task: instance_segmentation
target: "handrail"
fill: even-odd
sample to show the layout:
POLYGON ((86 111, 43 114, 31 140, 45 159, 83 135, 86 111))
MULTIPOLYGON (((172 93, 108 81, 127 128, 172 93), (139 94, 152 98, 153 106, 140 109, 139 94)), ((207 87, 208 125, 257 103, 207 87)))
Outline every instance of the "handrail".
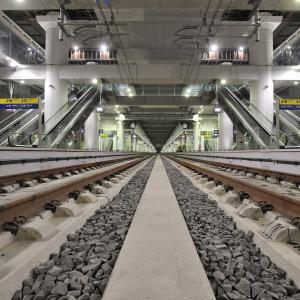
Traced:
MULTIPOLYGON (((270 120, 264 115, 263 115, 255 105, 250 101, 249 100, 250 111, 253 107, 253 109, 259 116, 259 118, 255 118, 255 119, 271 136, 273 133, 273 122, 270 120), (262 120, 258 119, 261 118, 267 122, 266 124, 260 121, 262 120), (270 126, 270 128, 266 128, 266 125, 270 126)), ((240 101, 239 102, 243 107, 244 109, 248 110, 249 108, 249 107, 242 102, 240 101)), ((231 86, 232 89, 240 95, 241 95, 242 98, 245 98, 241 94, 235 87, 231 86)), ((231 90, 230 93, 233 93, 234 97, 238 98, 231 90)), ((238 99, 236 100, 241 100, 242 99, 238 99)))
POLYGON ((25 118, 32 113, 33 109, 30 109, 20 116, 12 121, 11 123, 4 127, 0 130, 0 134, 4 133, 6 131, 11 127, 17 123, 18 122, 25 118))
MULTIPOLYGON (((1 121, 0 122, 0 128, 2 125, 2 123, 4 123, 11 118, 17 114, 20 113, 20 110, 17 110, 11 114, 1 121)), ((0 132, 1 134, 1 130, 0 132)))
MULTIPOLYGON (((46 131, 45 129, 47 125, 48 125, 50 121, 53 121, 54 117, 56 117, 58 118, 57 122, 60 122, 61 118, 61 116, 58 117, 59 114, 69 105, 71 101, 68 98, 68 101, 63 105, 62 105, 60 109, 56 112, 43 124, 43 129, 41 130, 47 134, 51 132, 54 128, 56 126, 56 122, 46 131)), ((71 106, 70 106, 70 110, 72 110, 74 106, 76 106, 81 100, 81 99, 84 95, 84 94, 71 106)), ((75 94, 75 96, 81 93, 85 88, 82 88, 82 89, 78 91, 79 92, 75 94)), ((33 135, 37 133, 39 129, 36 130, 30 134, 33 135)))
MULTIPOLYGON (((74 119, 77 120, 77 119, 91 102, 95 100, 95 98, 99 92, 97 89, 95 89, 93 94, 89 100, 87 101, 86 102, 76 114, 73 118, 72 122, 69 123, 60 133, 51 144, 51 147, 53 147, 59 144, 67 132, 73 127, 75 123, 74 119)), ((92 87, 88 89, 87 93, 84 94, 84 96, 83 100, 85 100, 86 94, 90 92, 90 91, 95 88, 92 87)), ((69 110, 68 115, 70 112, 69 110)), ((81 99, 80 103, 82 101, 81 99)))
MULTIPOLYGON (((257 123, 262 127, 262 129, 266 131, 271 138, 275 141, 276 139, 276 134, 274 131, 273 121, 272 123, 267 117, 263 115, 255 105, 249 101, 248 102, 251 111, 251 108, 254 108, 255 112, 263 119, 268 123, 264 123, 258 118, 254 118, 257 123), (271 127, 270 128, 266 128, 266 126, 267 124, 271 127)), ((281 140, 279 141, 282 145, 286 145, 287 144, 286 139, 287 141, 287 135, 281 130, 279 131, 281 138, 281 140), (282 140, 283 138, 283 142, 282 140)), ((233 93, 233 96, 245 110, 249 112, 249 109, 247 105, 242 102, 238 98, 234 93, 230 91, 231 96, 233 93)), ((233 90, 235 91, 244 99, 243 95, 234 87, 232 85, 233 90)))
MULTIPOLYGON (((267 148, 267 146, 263 140, 259 137, 250 125, 248 125, 248 122, 244 122, 243 124, 248 132, 251 134, 262 148, 267 148)), ((226 103, 235 113, 239 118, 241 120, 245 120, 245 118, 243 116, 236 108, 232 103, 230 100, 229 102, 226 96, 222 90, 219 91, 219 92, 226 102, 226 103)), ((225 90, 228 92, 228 89, 225 90)), ((229 93, 230 95, 232 94, 230 93, 229 93)))

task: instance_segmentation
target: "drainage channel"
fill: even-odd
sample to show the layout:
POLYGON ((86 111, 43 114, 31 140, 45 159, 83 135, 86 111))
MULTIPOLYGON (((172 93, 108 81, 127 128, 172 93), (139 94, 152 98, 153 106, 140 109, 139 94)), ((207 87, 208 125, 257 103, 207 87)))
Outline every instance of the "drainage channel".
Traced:
POLYGON ((24 280, 22 289, 16 291, 11 299, 15 300, 28 299, 40 300, 45 299, 49 300, 62 299, 75 299, 86 300, 101 299, 104 291, 130 225, 142 194, 147 182, 154 164, 154 158, 139 170, 121 190, 117 196, 107 205, 95 211, 95 214, 89 218, 83 226, 73 234, 69 234, 66 241, 61 245, 59 253, 52 253, 47 261, 32 269, 30 277, 24 280))
POLYGON ((231 217, 226 215, 224 211, 218 207, 217 202, 208 198, 208 195, 193 186, 192 182, 186 177, 165 158, 164 163, 170 181, 188 227, 198 253, 217 299, 235 299, 240 300, 244 299, 269 300, 276 299, 285 300, 300 299, 300 292, 293 281, 288 278, 286 271, 274 264, 268 256, 263 254, 260 249, 253 240, 253 233, 239 230, 231 217))

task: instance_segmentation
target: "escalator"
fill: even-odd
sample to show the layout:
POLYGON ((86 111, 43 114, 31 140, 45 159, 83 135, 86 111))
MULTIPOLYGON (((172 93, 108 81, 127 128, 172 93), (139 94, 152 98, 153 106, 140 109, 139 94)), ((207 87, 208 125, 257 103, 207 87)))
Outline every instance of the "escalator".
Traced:
MULTIPOLYGON (((280 110, 279 112, 280 128, 285 134, 287 137, 287 146, 292 147, 300 145, 300 112, 296 111, 286 110, 280 110)), ((234 93, 243 103, 249 107, 251 105, 250 100, 250 94, 248 89, 244 85, 237 88, 231 87, 231 89, 234 93)), ((281 98, 274 93, 274 119, 276 115, 276 102, 281 98)))
POLYGON ((65 148, 65 138, 70 132, 79 130, 94 109, 99 103, 99 90, 94 87, 85 88, 79 99, 71 103, 69 102, 65 105, 53 116, 44 124, 40 134, 39 135, 38 130, 32 133, 30 138, 32 147, 38 145, 43 147, 58 148, 65 148))
POLYGON ((31 109, 27 110, 23 109, 21 110, 17 110, 11 114, 6 118, 0 122, 0 146, 7 146, 9 142, 8 140, 9 136, 14 135, 21 135, 25 132, 29 130, 35 130, 37 125, 37 122, 39 114, 39 110, 37 109, 31 109))
MULTIPOLYGON (((244 134, 247 133, 251 136, 259 148, 264 149, 271 148, 275 146, 275 135, 273 127, 273 123, 266 118, 252 105, 248 106, 237 96, 237 92, 233 90, 228 87, 224 87, 219 90, 219 103, 240 132, 244 134)), ((282 132, 280 135, 280 142, 281 146, 285 145, 285 138, 282 132)))

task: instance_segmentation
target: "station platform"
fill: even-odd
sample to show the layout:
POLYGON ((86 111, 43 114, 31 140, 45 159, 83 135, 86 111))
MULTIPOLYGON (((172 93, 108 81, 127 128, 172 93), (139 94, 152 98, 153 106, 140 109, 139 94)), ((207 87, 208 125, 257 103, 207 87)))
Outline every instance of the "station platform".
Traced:
POLYGON ((143 194, 119 256, 104 294, 103 300, 139 300, 143 299, 152 300, 162 299, 167 300, 199 300, 203 299, 208 300, 215 298, 196 250, 163 165, 161 158, 157 157, 154 167, 143 194))

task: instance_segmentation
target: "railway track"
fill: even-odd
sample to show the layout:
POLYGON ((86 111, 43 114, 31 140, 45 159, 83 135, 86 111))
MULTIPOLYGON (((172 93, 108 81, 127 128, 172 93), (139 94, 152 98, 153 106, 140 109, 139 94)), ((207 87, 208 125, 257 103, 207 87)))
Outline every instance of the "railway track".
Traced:
MULTIPOLYGON (((300 176, 295 174, 289 173, 285 173, 277 171, 274 171, 266 169, 257 168, 246 166, 230 163, 216 161, 209 159, 205 159, 188 155, 180 155, 180 157, 188 159, 195 162, 200 162, 207 165, 212 166, 223 168, 229 168, 233 169, 247 173, 250 172, 254 174, 254 175, 258 175, 266 177, 270 177, 276 179, 280 181, 284 180, 292 182, 297 185, 300 185, 300 176)), ((295 165, 299 165, 299 162, 295 161, 295 165)), ((225 159, 221 157, 220 157, 220 159, 225 159)), ((291 163, 289 160, 289 164, 291 163)), ((276 161, 273 162, 276 163, 276 161)), ((283 163, 282 160, 281 163, 283 163)), ((255 160, 257 159, 252 159, 255 160)))
MULTIPOLYGON (((289 189, 285 190, 282 186, 280 189, 275 189, 273 184, 267 184, 253 178, 248 178, 245 176, 238 176, 226 173, 226 164, 213 162, 209 161, 208 163, 200 162, 195 162, 188 158, 181 158, 170 155, 169 158, 178 163, 204 176, 207 176, 211 180, 215 180, 219 184, 226 185, 231 187, 238 192, 244 192, 250 195, 250 196, 255 202, 265 201, 274 205, 274 209, 285 215, 293 217, 300 217, 300 194, 298 190, 293 191, 289 189)), ((282 179, 284 174, 281 174, 277 176, 275 172, 269 172, 265 173, 261 169, 259 173, 266 177, 271 174, 276 177, 280 176, 282 179)), ((251 172, 254 175, 258 171, 255 169, 241 167, 236 170, 251 172)), ((293 180, 296 182, 300 182, 300 176, 293 175, 293 180)), ((286 175, 290 178, 290 174, 286 175)))
MULTIPOLYGON (((140 157, 137 155, 130 155, 132 156, 112 157, 107 157, 109 158, 103 157, 104 161, 80 164, 75 164, 70 166, 66 166, 61 168, 53 168, 30 172, 21 173, 4 176, 0 176, 0 188, 7 185, 11 185, 24 182, 30 180, 35 180, 39 181, 45 177, 52 177, 58 174, 65 175, 66 173, 79 171, 84 170, 90 168, 105 166, 109 164, 125 161, 131 158, 140 157)), ((44 159, 46 160, 41 159, 39 162, 48 160, 44 159)))
MULTIPOLYGON (((0 213, 0 227, 6 222, 10 221, 19 216, 23 216, 28 218, 36 215, 45 208, 45 204, 55 201, 62 202, 70 198, 70 194, 75 192, 75 195, 87 189, 91 189, 96 182, 101 184, 102 181, 108 179, 146 159, 148 156, 143 155, 139 157, 127 157, 114 159, 105 162, 73 166, 62 170, 60 169, 36 172, 32 174, 27 174, 26 178, 37 178, 37 175, 42 176, 39 178, 48 178, 49 182, 37 183, 33 186, 22 188, 10 193, 5 194, 1 194, 0 213), (56 174, 60 174, 61 178, 56 180, 52 177, 56 174), (63 177, 65 173, 69 173, 68 177, 63 177), (48 177, 50 176, 52 180, 48 177)), ((16 176, 11 176, 6 181, 3 177, 1 182, 12 182, 12 180, 17 182, 24 181, 24 173, 16 176)))

